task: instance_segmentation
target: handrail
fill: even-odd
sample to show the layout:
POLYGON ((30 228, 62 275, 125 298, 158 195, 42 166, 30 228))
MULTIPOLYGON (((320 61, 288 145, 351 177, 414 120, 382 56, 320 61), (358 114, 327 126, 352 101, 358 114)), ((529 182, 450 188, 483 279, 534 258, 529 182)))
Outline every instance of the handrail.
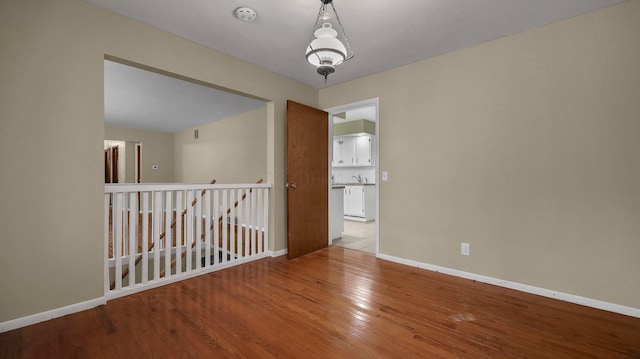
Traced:
MULTIPOLYGON (((134 266, 138 265, 142 259, 142 253, 137 255, 134 266)), ((123 272, 121 278, 124 279, 128 276, 129 272, 128 266, 123 272)), ((177 216, 172 222, 170 229, 172 230, 176 227, 177 221, 177 216)), ((158 242, 166 237, 166 230, 159 235, 158 242)), ((187 214, 187 209, 184 209, 181 214, 180 220, 187 214)), ((115 279, 110 285, 110 289, 113 290, 116 285, 115 279)), ((153 249, 155 245, 156 241, 153 241, 148 249, 149 250, 153 249)), ((194 198, 191 204, 192 208, 197 202, 197 198, 194 198)), ((201 193, 201 197, 206 193, 206 189, 203 189, 201 193)), ((215 184, 217 180, 213 179, 209 184, 215 184)))
MULTIPOLYGON (((213 230, 215 225, 223 221, 224 215, 220 215, 217 222, 210 226, 210 230, 213 230)), ((233 208, 238 208, 239 202, 245 199, 247 194, 244 192, 240 200, 236 201, 233 208)), ((172 269, 174 268, 177 262, 177 258, 172 260, 170 267, 172 269)), ((164 277, 166 273, 166 269, 163 269, 160 273, 160 278, 164 277)), ((182 258, 186 257, 187 249, 185 249, 181 254, 182 258)), ((261 177, 255 184, 260 184, 264 181, 261 177)), ((191 245, 191 250, 197 245, 195 240, 191 245)), ((226 214, 228 216, 231 212, 231 207, 227 209, 226 214)), ((201 236, 200 241, 203 241, 205 238, 205 232, 201 236)), ((252 193, 253 189, 249 189, 249 193, 252 193)))
POLYGON ((104 193, 139 192, 150 192, 170 190, 177 190, 182 191, 186 190, 211 189, 221 190, 228 189, 239 189, 262 188, 270 188, 272 185, 263 183, 259 184, 252 183, 228 184, 216 184, 186 183, 147 183, 143 184, 104 184, 104 193))

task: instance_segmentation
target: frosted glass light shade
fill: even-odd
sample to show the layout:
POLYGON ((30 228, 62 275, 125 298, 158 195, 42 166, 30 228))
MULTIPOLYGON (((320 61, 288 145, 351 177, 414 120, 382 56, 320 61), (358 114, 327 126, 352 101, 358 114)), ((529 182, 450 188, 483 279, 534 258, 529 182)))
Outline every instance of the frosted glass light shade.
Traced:
POLYGON ((334 66, 340 64, 346 57, 346 48, 341 41, 337 39, 337 32, 332 27, 331 23, 324 23, 321 27, 314 32, 315 39, 311 43, 306 52, 306 57, 308 62, 315 66, 328 65, 334 66))

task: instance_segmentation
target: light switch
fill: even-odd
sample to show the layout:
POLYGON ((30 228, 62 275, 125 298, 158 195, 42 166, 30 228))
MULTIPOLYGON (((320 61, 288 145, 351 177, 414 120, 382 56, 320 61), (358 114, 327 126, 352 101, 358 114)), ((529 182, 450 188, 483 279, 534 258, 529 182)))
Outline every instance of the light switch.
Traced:
POLYGON ((388 181, 388 172, 386 171, 382 171, 382 181, 388 181))

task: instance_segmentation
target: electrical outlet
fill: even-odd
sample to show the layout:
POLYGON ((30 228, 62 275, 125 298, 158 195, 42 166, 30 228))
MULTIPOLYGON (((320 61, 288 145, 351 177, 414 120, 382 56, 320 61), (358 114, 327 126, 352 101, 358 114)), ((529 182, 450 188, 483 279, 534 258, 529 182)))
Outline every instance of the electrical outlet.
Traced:
POLYGON ((470 247, 469 243, 462 242, 461 245, 461 255, 466 255, 466 256, 470 255, 470 247))
POLYGON ((382 181, 388 181, 388 172, 386 171, 382 171, 382 181))

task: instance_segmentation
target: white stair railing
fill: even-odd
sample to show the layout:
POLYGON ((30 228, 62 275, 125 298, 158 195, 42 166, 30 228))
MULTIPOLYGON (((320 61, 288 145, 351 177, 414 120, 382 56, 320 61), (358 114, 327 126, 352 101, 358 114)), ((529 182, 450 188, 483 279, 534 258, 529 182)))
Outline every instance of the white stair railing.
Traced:
POLYGON ((269 246, 268 229, 270 184, 223 184, 105 184, 104 208, 105 212, 104 244, 104 281, 105 297, 114 298, 266 257, 269 246))

